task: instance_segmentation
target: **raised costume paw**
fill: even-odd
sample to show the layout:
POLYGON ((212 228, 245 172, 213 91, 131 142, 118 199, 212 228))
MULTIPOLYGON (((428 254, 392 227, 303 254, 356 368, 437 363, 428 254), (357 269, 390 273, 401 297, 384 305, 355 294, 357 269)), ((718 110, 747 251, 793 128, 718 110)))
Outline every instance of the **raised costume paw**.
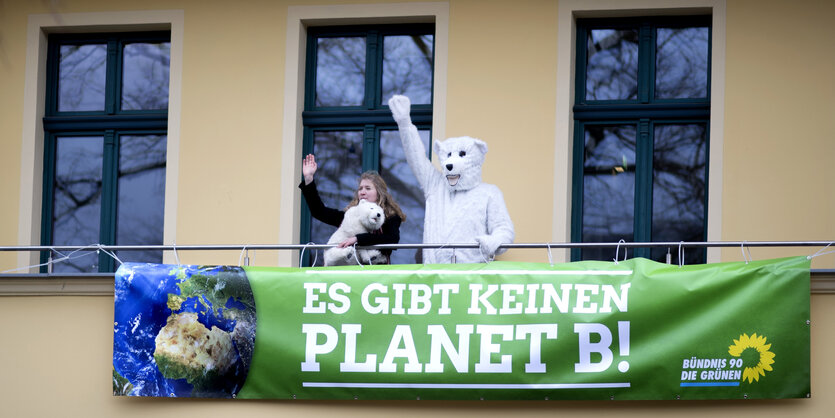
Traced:
POLYGON ((394 95, 388 102, 393 118, 399 126, 402 126, 411 124, 410 113, 410 101, 408 97, 401 95, 394 95))

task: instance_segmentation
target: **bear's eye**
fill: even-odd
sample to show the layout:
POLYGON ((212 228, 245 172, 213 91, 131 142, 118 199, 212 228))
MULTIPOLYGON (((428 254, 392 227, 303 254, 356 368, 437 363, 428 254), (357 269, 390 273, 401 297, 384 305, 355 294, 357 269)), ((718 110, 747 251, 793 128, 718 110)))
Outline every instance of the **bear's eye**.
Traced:
POLYGON ((451 152, 449 152, 448 155, 448 157, 451 157, 451 152))
POLYGON ((466 154, 466 152, 464 151, 460 151, 459 154, 460 157, 464 157, 466 154))

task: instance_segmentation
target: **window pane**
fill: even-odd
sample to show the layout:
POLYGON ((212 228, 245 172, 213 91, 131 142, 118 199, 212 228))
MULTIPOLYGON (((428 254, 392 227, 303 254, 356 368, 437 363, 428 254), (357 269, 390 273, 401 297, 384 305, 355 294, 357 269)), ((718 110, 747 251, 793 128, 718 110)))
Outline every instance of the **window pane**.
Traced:
MULTIPOLYGON (((354 193, 358 186, 358 180, 362 170, 362 154, 363 132, 359 131, 316 131, 314 135, 314 150, 318 167, 315 179, 319 193, 325 206, 342 210, 353 199, 354 193)), ((310 241, 319 244, 325 244, 337 228, 326 224, 314 219, 311 223, 310 241)), ((322 261, 320 256, 319 265, 322 261)))
POLYGON ((106 44, 92 44, 88 45, 64 45, 60 47, 58 91, 58 111, 103 111, 105 104, 106 65, 107 49, 106 44))
MULTIPOLYGON (((99 243, 102 183, 103 137, 57 137, 56 142, 56 153, 52 229, 52 245, 89 245, 99 243)), ((54 265, 53 272, 98 272, 98 258, 95 251, 80 251, 73 254, 71 259, 54 265)), ((61 256, 52 255, 56 258, 61 256)))
MULTIPOLYGON (((689 124, 685 125, 657 125, 654 130, 653 175, 652 231, 652 241, 704 241, 705 217, 707 130, 705 124, 689 124)), ((685 249, 685 263, 703 262, 703 249, 685 249)), ((660 261, 664 259, 667 250, 653 248, 652 258, 660 261)), ((677 247, 670 252, 677 253, 677 247)), ((674 254, 673 261, 678 258, 674 254)))
POLYGON ((412 35, 408 36, 384 36, 383 73, 383 85, 382 104, 386 104, 391 96, 395 94, 402 94, 408 96, 413 104, 431 104, 432 97, 433 41, 433 35, 412 35))
POLYGON ((168 105, 169 72, 170 50, 170 43, 165 42, 161 43, 136 43, 126 44, 124 48, 121 108, 123 110, 140 110, 167 109, 168 105))
MULTIPOLYGON (((603 127, 599 126, 587 126, 585 130, 585 139, 583 175, 583 221, 582 238, 583 242, 616 242, 621 239, 633 241, 634 198, 635 184, 636 128, 632 125, 603 127)), ((615 249, 583 249, 582 259, 612 260, 615 255, 615 249)))
POLYGON ((366 43, 366 37, 336 37, 334 38, 319 38, 317 44, 316 85, 316 96, 315 103, 316 107, 327 106, 357 106, 363 104, 365 89, 366 43))
POLYGON ((656 74, 655 93, 656 98, 666 99, 679 98, 707 98, 709 29, 705 27, 692 27, 690 28, 658 28, 657 34, 656 74))
MULTIPOLYGON (((411 169, 406 161, 398 131, 390 130, 381 131, 380 152, 380 173, 386 182, 390 192, 400 206, 407 218, 406 223, 402 224, 400 231, 400 243, 407 244, 423 244, 423 237, 425 202, 424 196, 411 169)), ((391 264, 412 264, 422 262, 417 253, 417 249, 400 249, 392 252, 391 264)), ((419 134, 424 144, 425 149, 429 150, 430 130, 418 130, 419 134)))
POLYGON ((637 99, 638 75, 638 31, 634 29, 626 30, 596 29, 590 31, 588 38, 588 49, 586 83, 586 100, 632 100, 637 99))
MULTIPOLYGON (((159 245, 163 243, 163 230, 166 160, 166 135, 149 135, 147 136, 120 136, 119 163, 116 245, 159 245)), ((145 250, 143 251, 119 251, 118 256, 122 261, 151 262, 158 263, 162 262, 162 251, 145 250)))

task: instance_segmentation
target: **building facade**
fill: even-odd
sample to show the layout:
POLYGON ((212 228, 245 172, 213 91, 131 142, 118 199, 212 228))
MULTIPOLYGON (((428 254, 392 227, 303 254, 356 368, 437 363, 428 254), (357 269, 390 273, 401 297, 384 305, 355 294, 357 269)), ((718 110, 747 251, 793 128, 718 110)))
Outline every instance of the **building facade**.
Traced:
MULTIPOLYGON (((331 205, 344 205, 347 197, 339 194, 362 170, 375 169, 398 181, 397 199, 408 202, 415 192, 409 169, 398 171, 399 149, 384 102, 391 93, 404 92, 416 98, 415 121, 427 141, 465 135, 481 138, 489 145, 482 178, 502 189, 519 243, 609 241, 831 241, 835 235, 835 172, 827 167, 835 152, 835 28, 835 3, 821 0, 563 0, 402 2, 398 1, 123 1, 69 0, 49 2, 8 1, 0 5, 0 236, 2 246, 126 244, 301 244, 329 232, 316 230, 299 192, 302 155, 316 151, 334 182, 331 205)), ((196 410, 203 415, 332 414, 332 404, 171 402, 111 398, 108 365, 113 300, 108 294, 106 273, 116 267, 112 259, 90 247, 54 271, 80 274, 57 289, 49 281, 30 284, 0 278, 0 321, 10 337, 1 342, 0 399, 14 416, 175 414, 196 410)), ((812 294, 812 399, 744 404, 722 403, 428 403, 338 404, 345 415, 452 413, 467 415, 500 414, 641 415, 736 414, 825 416, 834 403, 824 395, 835 386, 835 369, 824 355, 834 343, 835 298, 830 294, 812 294)), ((196 264, 239 264, 240 250, 118 254, 127 259, 196 264)), ((31 251, 1 251, 0 273, 36 274, 50 255, 31 251)), ((735 247, 686 252, 684 262, 740 261, 746 254, 735 247)), ((298 266, 299 251, 251 252, 252 265, 298 266)), ((422 215, 419 195, 410 207, 402 243, 419 242, 422 215)), ((755 259, 813 254, 819 247, 750 248, 755 259)), ((503 260, 547 262, 545 250, 512 250, 499 257, 503 260)), ((594 258, 611 259, 613 255, 553 250, 554 261, 594 258)), ((835 269, 835 255, 814 258, 812 269, 835 269)), ((664 251, 638 250, 636 255, 664 259, 664 251)))

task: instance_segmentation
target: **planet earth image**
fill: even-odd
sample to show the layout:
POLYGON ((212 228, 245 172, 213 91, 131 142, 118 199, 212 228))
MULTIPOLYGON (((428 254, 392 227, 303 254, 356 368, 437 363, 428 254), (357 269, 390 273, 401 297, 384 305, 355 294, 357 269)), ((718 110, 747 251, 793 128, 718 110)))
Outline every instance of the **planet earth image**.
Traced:
POLYGON ((253 294, 245 272, 241 267, 224 266, 162 265, 158 264, 124 263, 115 274, 115 297, 113 379, 114 395, 164 397, 235 397, 246 380, 255 342, 256 312, 253 294))

